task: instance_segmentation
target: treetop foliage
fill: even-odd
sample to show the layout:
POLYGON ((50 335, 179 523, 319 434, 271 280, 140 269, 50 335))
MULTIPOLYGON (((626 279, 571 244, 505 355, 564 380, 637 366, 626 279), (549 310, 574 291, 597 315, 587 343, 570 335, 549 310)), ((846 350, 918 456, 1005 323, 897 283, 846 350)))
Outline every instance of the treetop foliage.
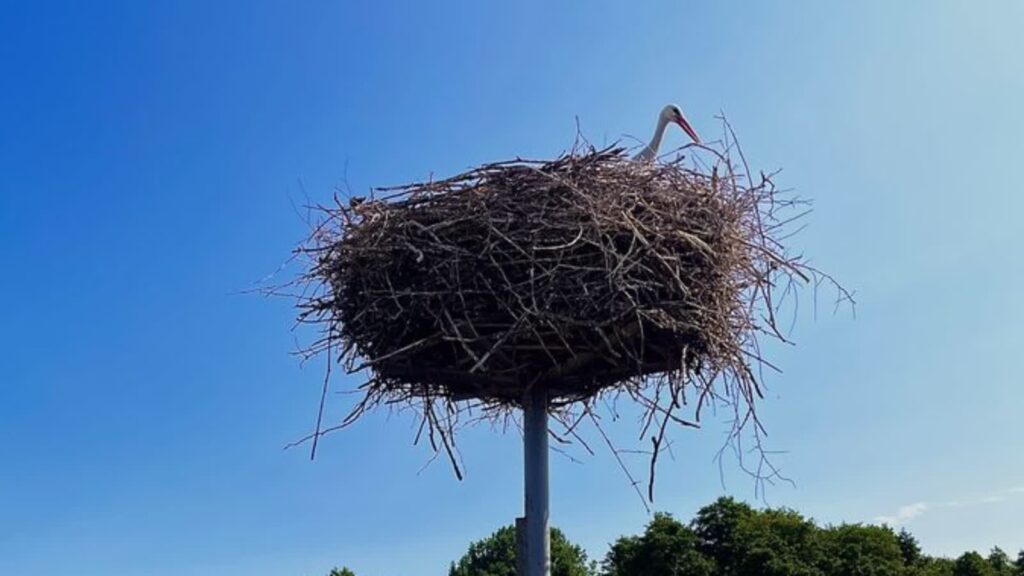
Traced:
MULTIPOLYGON (((885 525, 846 524, 821 526, 795 511, 787 509, 756 509, 745 503, 724 497, 701 509, 689 523, 681 522, 670 514, 657 512, 641 534, 622 536, 612 543, 601 564, 590 561, 582 548, 568 541, 559 529, 551 529, 552 576, 1024 576, 1024 549, 1013 559, 1002 549, 995 547, 985 556, 971 550, 954 559, 928 556, 922 552, 918 542, 905 528, 897 532, 885 525)), ((516 576, 516 538, 514 526, 506 526, 484 539, 471 544, 467 553, 450 567, 448 576, 516 576)), ((355 576, 350 570, 333 571, 327 576, 355 576)))

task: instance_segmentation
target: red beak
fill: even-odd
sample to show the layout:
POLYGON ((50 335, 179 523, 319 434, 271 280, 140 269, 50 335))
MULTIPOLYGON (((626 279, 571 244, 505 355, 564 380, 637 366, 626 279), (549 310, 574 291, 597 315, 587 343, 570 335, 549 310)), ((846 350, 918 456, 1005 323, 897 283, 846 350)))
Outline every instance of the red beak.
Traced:
POLYGON ((676 119, 676 122, 682 129, 695 143, 700 144, 701 140, 695 131, 684 117, 680 116, 680 117, 676 119))

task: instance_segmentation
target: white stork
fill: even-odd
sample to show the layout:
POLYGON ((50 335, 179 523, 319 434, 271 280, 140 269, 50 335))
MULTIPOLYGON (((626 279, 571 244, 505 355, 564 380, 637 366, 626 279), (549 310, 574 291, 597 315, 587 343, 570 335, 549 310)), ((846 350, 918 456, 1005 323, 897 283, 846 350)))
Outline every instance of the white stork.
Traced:
POLYGON ((656 158, 667 126, 670 122, 678 124, 687 135, 696 143, 700 144, 700 139, 694 130, 683 115, 678 106, 669 104, 665 106, 660 113, 654 134, 651 140, 634 158, 634 160, 645 162, 653 162, 656 158))

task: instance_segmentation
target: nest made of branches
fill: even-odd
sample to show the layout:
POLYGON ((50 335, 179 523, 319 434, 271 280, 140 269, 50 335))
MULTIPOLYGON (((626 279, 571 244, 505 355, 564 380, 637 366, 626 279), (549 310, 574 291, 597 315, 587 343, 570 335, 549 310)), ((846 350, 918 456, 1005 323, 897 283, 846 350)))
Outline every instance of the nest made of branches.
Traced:
POLYGON ((376 405, 413 405, 449 452, 455 423, 468 406, 482 407, 484 415, 508 415, 535 386, 548 391, 553 411, 565 416, 605 391, 625 392, 646 410, 645 426, 698 422, 703 405, 720 400, 737 407, 740 422, 751 419, 760 393, 758 369, 763 363, 757 337, 785 340, 776 320, 779 303, 796 285, 822 277, 801 258, 788 254, 784 241, 794 219, 805 213, 800 201, 782 197, 767 174, 754 175, 729 157, 737 151, 729 139, 719 147, 690 147, 666 162, 644 163, 631 160, 621 147, 597 149, 583 143, 555 160, 515 160, 488 164, 450 178, 376 190, 372 198, 337 199, 334 205, 320 207, 321 218, 307 242, 297 250, 308 266, 300 282, 308 288, 299 302, 299 319, 323 330, 307 353, 327 352, 350 372, 365 374, 362 399, 343 426, 376 405), (688 419, 674 415, 686 404, 695 411, 688 419))

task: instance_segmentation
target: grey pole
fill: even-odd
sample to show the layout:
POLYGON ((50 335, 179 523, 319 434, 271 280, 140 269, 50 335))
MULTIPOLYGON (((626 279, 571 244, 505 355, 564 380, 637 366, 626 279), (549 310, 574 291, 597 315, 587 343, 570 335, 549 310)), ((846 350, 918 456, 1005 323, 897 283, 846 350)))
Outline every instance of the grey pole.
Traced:
POLYGON ((550 576, 549 498, 548 445, 548 400, 547 391, 535 385, 524 400, 524 448, 525 536, 524 541, 526 552, 525 576, 550 576))

